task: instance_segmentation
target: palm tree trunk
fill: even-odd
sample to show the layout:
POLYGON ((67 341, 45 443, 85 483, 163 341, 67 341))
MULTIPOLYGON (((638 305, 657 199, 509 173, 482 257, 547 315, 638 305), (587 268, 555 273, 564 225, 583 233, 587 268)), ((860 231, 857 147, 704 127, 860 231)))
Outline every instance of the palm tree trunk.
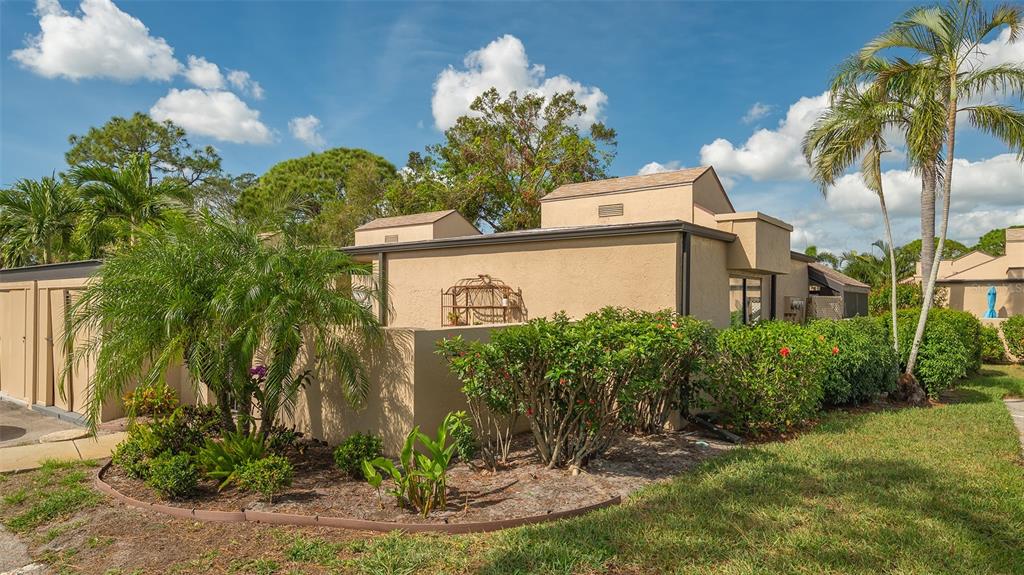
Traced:
POLYGON ((937 169, 934 163, 930 162, 921 167, 921 179, 922 183, 921 196, 921 248, 920 255, 922 284, 930 276, 935 252, 935 209, 937 176, 937 169))
POLYGON ((944 169, 942 217, 938 242, 923 296, 922 309, 908 359, 906 370, 906 374, 912 374, 920 347, 934 294, 941 257, 947 233, 950 207, 955 145, 955 137, 957 102, 957 81, 956 74, 952 73, 950 80, 950 91, 947 103, 947 117, 946 121, 947 143, 946 161, 944 169))
POLYGON ((890 298, 892 331, 894 348, 898 354, 897 301, 897 278, 896 273, 895 250, 891 226, 883 191, 880 184, 878 193, 888 246, 890 262, 890 288, 891 294, 890 298))

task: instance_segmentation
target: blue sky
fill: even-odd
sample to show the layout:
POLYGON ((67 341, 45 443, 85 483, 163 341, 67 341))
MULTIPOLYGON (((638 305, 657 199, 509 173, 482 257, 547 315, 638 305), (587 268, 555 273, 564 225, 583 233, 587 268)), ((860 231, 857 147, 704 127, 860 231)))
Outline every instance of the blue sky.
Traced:
MULTIPOLYGON (((417 3, 108 1, 41 1, 0 3, 0 184, 62 170, 68 135, 136 111, 172 119, 189 129, 194 143, 215 145, 230 173, 262 172, 278 161, 329 146, 363 147, 402 165, 408 152, 440 140, 442 128, 475 92, 490 84, 522 89, 576 89, 592 114, 617 130, 619 145, 612 175, 712 163, 722 175, 738 209, 758 209, 796 224, 795 249, 810 243, 836 250, 865 249, 881 235, 874 201, 852 173, 826 201, 808 181, 793 145, 824 104, 824 90, 833 66, 889 24, 911 5, 887 2, 753 3, 417 3)), ((1024 171, 1001 145, 967 128, 960 135, 961 181, 955 189, 953 236, 970 242, 990 227, 1024 222, 1024 171)), ((899 142, 888 167, 899 239, 913 239, 916 223, 915 180, 899 159, 899 142)), ((992 38, 993 59, 1024 61, 1024 48, 992 38)))

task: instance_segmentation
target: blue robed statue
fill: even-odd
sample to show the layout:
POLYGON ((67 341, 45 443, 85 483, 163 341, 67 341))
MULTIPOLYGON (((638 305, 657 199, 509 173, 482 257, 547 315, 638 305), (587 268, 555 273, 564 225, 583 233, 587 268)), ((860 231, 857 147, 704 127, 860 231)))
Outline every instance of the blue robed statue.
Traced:
POLYGON ((991 286, 987 293, 988 303, 988 308, 984 316, 986 318, 996 318, 997 316, 995 309, 996 295, 996 286, 991 286))

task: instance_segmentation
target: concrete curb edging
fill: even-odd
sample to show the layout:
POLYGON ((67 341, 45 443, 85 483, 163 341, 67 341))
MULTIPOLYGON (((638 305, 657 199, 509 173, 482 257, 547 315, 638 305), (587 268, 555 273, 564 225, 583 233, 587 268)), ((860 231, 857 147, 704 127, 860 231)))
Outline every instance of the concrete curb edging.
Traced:
POLYGON ((483 522, 455 523, 400 523, 349 518, 245 510, 232 512, 179 507, 141 501, 121 493, 103 480, 103 475, 112 464, 108 461, 97 472, 94 478, 94 485, 96 489, 132 507, 153 511, 179 518, 219 522, 251 522, 278 525, 307 526, 321 526, 356 530, 385 532, 400 531, 412 533, 429 532, 452 534, 481 533, 528 525, 542 523, 579 516, 595 510, 620 504, 622 498, 618 496, 587 506, 540 515, 483 522))

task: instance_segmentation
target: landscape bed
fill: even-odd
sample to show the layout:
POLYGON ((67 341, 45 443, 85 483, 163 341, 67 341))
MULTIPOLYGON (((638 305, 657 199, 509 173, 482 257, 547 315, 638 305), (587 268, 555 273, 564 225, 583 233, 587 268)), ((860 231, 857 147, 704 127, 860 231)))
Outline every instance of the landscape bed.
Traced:
MULTIPOLYGON (((564 469, 548 469, 537 461, 528 436, 516 437, 507 465, 493 471, 463 463, 453 465, 448 474, 448 505, 424 517, 411 509, 396 506, 393 497, 384 492, 379 504, 376 490, 365 481, 351 478, 335 466, 328 445, 314 441, 303 441, 287 451, 287 456, 296 470, 292 485, 269 502, 254 493, 229 487, 218 493, 216 481, 202 480, 193 495, 175 500, 163 500, 141 480, 130 477, 118 466, 106 466, 100 471, 99 479, 128 500, 186 510, 232 512, 247 511, 295 516, 340 518, 383 523, 379 526, 362 525, 366 529, 411 528, 416 525, 446 525, 479 524, 482 530, 492 530, 490 523, 549 516, 553 519, 616 503, 645 485, 670 478, 731 447, 731 445, 694 429, 651 436, 622 435, 602 458, 594 461, 582 472, 574 474, 564 469)), ((245 520, 240 513, 234 520, 245 520)))

